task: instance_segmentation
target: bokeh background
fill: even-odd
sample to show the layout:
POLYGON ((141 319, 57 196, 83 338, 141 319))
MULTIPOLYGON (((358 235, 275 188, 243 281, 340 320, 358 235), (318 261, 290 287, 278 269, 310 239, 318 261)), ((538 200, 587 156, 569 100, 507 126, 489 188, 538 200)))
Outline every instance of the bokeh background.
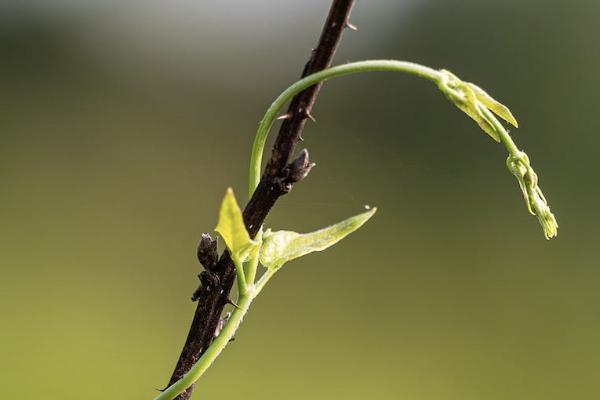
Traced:
MULTIPOLYGON (((288 264, 256 302, 233 343, 200 382, 194 398, 306 399, 515 400, 596 399, 600 394, 600 245, 597 225, 599 121, 596 110, 600 64, 600 4, 596 1, 359 0, 352 17, 360 31, 346 33, 336 62, 374 58, 405 59, 445 68, 481 85, 510 107, 522 123, 514 138, 528 152, 560 224, 560 237, 547 243, 535 218, 528 215, 516 182, 504 166, 506 154, 426 82, 402 75, 386 74, 347 77, 326 84, 314 112, 319 123, 306 126, 305 143, 318 167, 275 207, 267 225, 276 229, 313 230, 361 211, 366 204, 379 206, 379 213, 364 228, 330 250, 288 264)), ((3 399, 151 399, 168 379, 185 338, 194 307, 189 297, 197 285, 196 240, 215 226, 218 205, 228 185, 244 200, 249 150, 256 125, 269 102, 298 76, 317 38, 329 6, 328 0, 144 1, 3 0, 0 4, 0 279, 0 385, 3 399)))

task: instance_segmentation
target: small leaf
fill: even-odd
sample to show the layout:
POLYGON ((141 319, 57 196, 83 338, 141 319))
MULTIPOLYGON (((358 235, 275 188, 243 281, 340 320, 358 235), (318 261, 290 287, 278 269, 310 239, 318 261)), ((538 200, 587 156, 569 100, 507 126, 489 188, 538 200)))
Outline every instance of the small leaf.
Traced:
POLYGON ((365 222, 371 218, 376 211, 376 207, 366 212, 349 218, 332 226, 311 233, 303 234, 291 231, 278 231, 274 232, 268 231, 264 233, 260 257, 261 264, 271 269, 277 269, 287 262, 312 252, 325 250, 362 226, 365 222))
POLYGON ((515 127, 518 128, 518 123, 509 108, 499 102, 493 98, 486 92, 475 84, 469 83, 468 84, 474 91, 478 101, 484 106, 501 118, 515 127))
POLYGON ((478 123, 481 129, 485 132, 497 142, 500 143, 500 138, 493 125, 485 116, 479 107, 481 106, 478 101, 476 94, 470 84, 465 84, 461 82, 458 87, 462 90, 465 95, 467 100, 462 105, 457 103, 457 106, 478 123))
POLYGON ((215 230, 223 239, 233 258, 240 261, 244 261, 253 247, 257 245, 257 242, 251 240, 243 221, 242 213, 231 188, 229 188, 222 202, 219 214, 219 220, 215 230))
POLYGON ((482 105, 480 105, 474 89, 468 84, 464 82, 451 72, 447 70, 441 70, 441 78, 438 82, 438 87, 455 106, 465 113, 479 125, 481 129, 485 132, 497 142, 500 142, 500 138, 494 127, 481 110, 482 105))
POLYGON ((518 123, 508 108, 493 98, 486 92, 475 84, 463 81, 448 70, 441 70, 442 76, 437 85, 453 103, 475 121, 477 122, 481 129, 485 132, 497 142, 501 141, 498 133, 495 128, 494 123, 486 116, 482 110, 487 109, 515 127, 518 127, 518 123))

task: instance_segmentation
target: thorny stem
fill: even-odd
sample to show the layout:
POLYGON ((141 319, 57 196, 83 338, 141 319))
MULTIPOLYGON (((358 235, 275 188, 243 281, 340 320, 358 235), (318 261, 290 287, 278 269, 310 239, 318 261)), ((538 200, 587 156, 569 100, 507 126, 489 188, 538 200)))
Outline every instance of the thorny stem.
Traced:
MULTIPOLYGON (((322 84, 317 84, 303 91, 292 100, 288 111, 290 118, 283 121, 273 147, 273 151, 265 169, 264 185, 257 189, 244 210, 244 222, 252 237, 257 233, 275 203, 285 192, 273 190, 272 180, 282 175, 299 140, 305 124, 307 116, 311 111, 320 91, 322 84)), ((185 343, 169 381, 170 386, 183 376, 209 347, 214 339, 214 334, 235 278, 235 267, 228 252, 224 252, 217 263, 211 270, 218 279, 221 290, 214 290, 201 284, 192 297, 198 301, 185 343)), ((302 77, 326 68, 331 64, 345 29, 350 26, 349 19, 355 0, 332 0, 330 8, 318 41, 302 71, 302 77)), ((177 396, 177 400, 188 400, 194 387, 177 396)))
POLYGON ((217 337, 208 349, 185 375, 154 399, 156 400, 171 400, 183 392, 198 380, 217 358, 234 336, 249 308, 252 301, 261 291, 265 285, 275 273, 276 269, 270 269, 266 271, 255 285, 254 282, 259 259, 258 254, 259 245, 256 250, 252 255, 248 263, 248 276, 244 277, 243 263, 234 260, 236 267, 239 294, 238 299, 237 306, 225 324, 217 337), (243 285, 239 283, 243 281, 243 285))
POLYGON ((238 301, 238 308, 236 308, 218 336, 207 350, 187 373, 179 380, 169 387, 153 400, 171 400, 182 393, 196 381, 211 365, 231 340, 234 336, 238 328, 249 308, 254 297, 254 294, 251 289, 248 293, 239 296, 238 301))
MULTIPOLYGON (((171 400, 183 392, 197 381, 212 364, 233 338, 243 319, 247 313, 252 302, 262 290, 268 281, 273 277, 277 270, 275 269, 268 269, 254 285, 254 278, 248 280, 250 284, 243 293, 240 291, 236 308, 228 319, 220 333, 208 349, 185 375, 153 400, 171 400)), ((258 266, 258 253, 249 260, 250 265, 258 266)), ((241 263, 236 265, 236 270, 243 271, 241 263)))

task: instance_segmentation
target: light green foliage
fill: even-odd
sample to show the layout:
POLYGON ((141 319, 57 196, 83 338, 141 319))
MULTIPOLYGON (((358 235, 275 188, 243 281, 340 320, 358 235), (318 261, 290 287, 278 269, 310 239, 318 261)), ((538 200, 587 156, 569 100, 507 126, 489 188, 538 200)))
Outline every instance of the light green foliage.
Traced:
POLYGON ((482 129, 497 142, 502 141, 494 126, 493 122, 488 119, 483 110, 483 107, 491 111, 512 125, 518 128, 518 123, 508 108, 494 99, 481 88, 471 83, 463 81, 449 71, 441 70, 441 78, 438 82, 438 86, 443 93, 460 109, 477 122, 482 129))
POLYGON ((260 252, 260 261, 265 267, 275 270, 279 268, 287 262, 312 252, 324 250, 340 241, 345 237, 359 228, 375 214, 376 208, 349 218, 332 226, 311 233, 301 234, 291 231, 280 231, 272 232, 269 230, 264 233, 263 240, 263 245, 260 252))
POLYGON ((212 344, 185 375, 158 395, 154 400, 172 400, 196 382, 212 364, 234 336, 238 328, 254 299, 279 268, 287 261, 297 258, 314 251, 321 251, 331 246, 359 228, 376 212, 375 208, 347 219, 337 224, 309 234, 300 234, 288 231, 258 233, 256 240, 251 239, 244 225, 241 210, 230 187, 221 204, 218 223, 215 229, 224 240, 235 264, 236 269, 239 295, 235 309, 212 344), (269 269, 255 283, 256 270, 259 260, 269 269), (246 263, 246 272, 244 266, 245 259, 246 263))
POLYGON ((223 239, 233 259, 242 262, 247 258, 251 251, 258 243, 250 238, 244 224, 241 210, 236 200, 232 189, 229 187, 222 202, 220 210, 218 223, 215 230, 223 239))
POLYGON ((542 227, 546 240, 557 236, 558 230, 558 224, 538 184, 538 177, 531 167, 529 159, 525 152, 519 150, 506 130, 493 114, 495 114, 514 126, 518 128, 518 123, 508 108, 495 100, 482 89, 472 83, 464 82, 447 70, 441 70, 442 75, 437 85, 455 105, 478 123, 481 128, 495 140, 504 144, 509 154, 507 165, 510 172, 517 178, 529 212, 537 217, 542 227))

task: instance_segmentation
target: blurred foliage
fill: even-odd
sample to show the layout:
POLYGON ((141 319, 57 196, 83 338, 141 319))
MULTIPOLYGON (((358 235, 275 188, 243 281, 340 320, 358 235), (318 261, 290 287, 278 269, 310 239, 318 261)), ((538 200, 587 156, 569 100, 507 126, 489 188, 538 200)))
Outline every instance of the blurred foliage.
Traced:
MULTIPOLYGON (((326 84, 314 113, 319 123, 308 125, 304 137, 317 168, 279 203, 267 222, 274 229, 313 230, 361 210, 365 202, 380 209, 369 224, 336 247, 291 263, 257 301, 232 345, 201 380, 195 398, 246 396, 267 399, 378 399, 543 400, 592 398, 600 393, 599 249, 596 216, 588 211, 600 201, 596 180, 600 124, 592 115, 598 89, 600 3, 591 0, 574 2, 441 0, 409 1, 376 0, 357 4, 353 18, 360 32, 347 32, 337 59, 399 58, 447 68, 493 92, 519 118, 521 129, 511 132, 533 160, 561 224, 561 237, 546 243, 533 217, 526 215, 513 177, 504 169, 505 154, 425 83, 393 74, 352 77, 326 84), (233 367, 246 382, 241 387, 229 385, 233 367)), ((188 299, 196 286, 195 242, 214 226, 223 191, 230 185, 243 194, 252 135, 266 105, 297 77, 323 22, 328 2, 199 2, 90 2, 24 1, 0 3, 0 217, 2 221, 0 377, 4 397, 62 399, 151 398, 169 377, 185 337, 194 306, 188 299)))

